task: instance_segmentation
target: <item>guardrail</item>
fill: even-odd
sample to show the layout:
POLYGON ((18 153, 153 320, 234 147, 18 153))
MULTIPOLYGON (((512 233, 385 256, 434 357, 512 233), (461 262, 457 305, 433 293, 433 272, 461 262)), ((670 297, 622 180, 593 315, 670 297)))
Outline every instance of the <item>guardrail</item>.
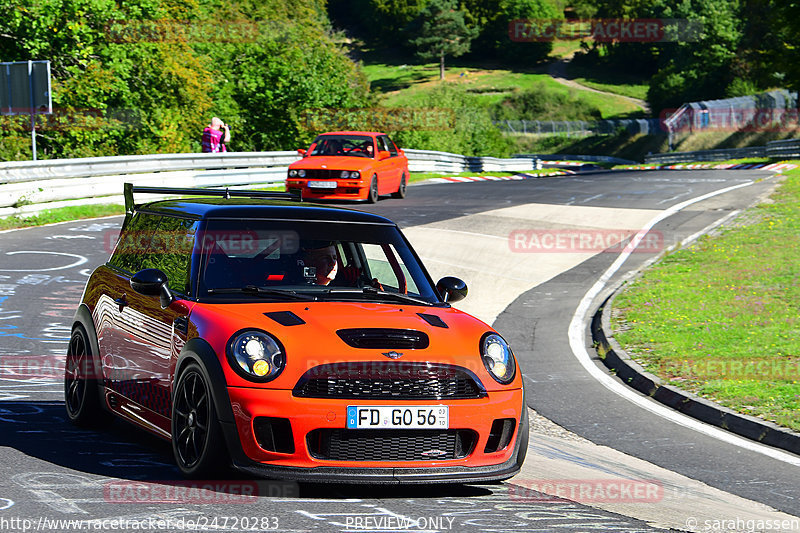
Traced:
POLYGON ((800 140, 794 139, 789 140, 773 141, 766 144, 766 153, 767 157, 783 159, 792 158, 800 158, 800 140))
POLYGON ((731 149, 723 149, 699 151, 665 153, 648 155, 644 158, 646 163, 676 163, 700 161, 718 161, 732 159, 749 158, 753 157, 783 159, 800 158, 800 138, 767 142, 766 146, 731 149))
POLYGON ((717 161, 755 157, 767 157, 767 148, 763 146, 759 147, 753 147, 733 149, 725 149, 711 150, 654 154, 645 156, 645 162, 663 164, 688 162, 703 161, 717 161))
POLYGON ((513 156, 515 158, 524 158, 557 161, 576 161, 599 162, 618 164, 637 164, 639 162, 610 156, 584 155, 560 154, 549 154, 545 155, 539 154, 518 154, 513 156))
MULTIPOLYGON (((144 186, 197 188, 201 187, 228 187, 235 188, 272 185, 285 182, 288 165, 300 158, 297 152, 281 151, 277 152, 232 152, 221 154, 167 154, 14 162, 0 162, 0 217, 18 214, 31 214, 53 208, 94 203, 118 203, 122 201, 120 194, 124 181, 144 186)), ((536 157, 518 157, 507 159, 488 157, 471 157, 444 152, 406 149, 410 172, 453 172, 526 171, 536 167, 536 157)))

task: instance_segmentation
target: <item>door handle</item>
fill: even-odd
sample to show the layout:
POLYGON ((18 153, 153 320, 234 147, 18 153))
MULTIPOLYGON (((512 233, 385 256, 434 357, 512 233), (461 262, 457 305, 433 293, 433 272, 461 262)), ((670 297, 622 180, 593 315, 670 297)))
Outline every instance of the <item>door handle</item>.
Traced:
POLYGON ((119 311, 122 312, 124 308, 124 307, 128 305, 126 298, 126 294, 123 294, 123 295, 113 301, 119 306, 119 311))

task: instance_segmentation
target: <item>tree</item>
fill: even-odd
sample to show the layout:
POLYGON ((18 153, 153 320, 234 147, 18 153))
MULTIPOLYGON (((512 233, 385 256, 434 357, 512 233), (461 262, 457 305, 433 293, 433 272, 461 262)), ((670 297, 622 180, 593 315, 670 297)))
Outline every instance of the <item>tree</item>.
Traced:
POLYGON ((457 9, 455 0, 432 0, 419 16, 422 21, 418 37, 410 41, 417 49, 417 56, 423 59, 439 59, 440 67, 440 79, 444 80, 445 56, 457 57, 469 51, 471 42, 478 35, 478 29, 467 26, 464 19, 464 12, 457 9))

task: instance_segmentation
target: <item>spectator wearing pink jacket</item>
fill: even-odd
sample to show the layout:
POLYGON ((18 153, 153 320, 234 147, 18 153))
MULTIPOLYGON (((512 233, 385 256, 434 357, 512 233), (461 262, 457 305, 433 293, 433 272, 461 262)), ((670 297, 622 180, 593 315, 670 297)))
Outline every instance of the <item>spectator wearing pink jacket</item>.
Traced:
POLYGON ((210 124, 204 129, 202 139, 202 151, 208 153, 227 152, 226 144, 230 141, 230 131, 228 125, 224 124, 222 120, 217 117, 213 117, 210 124))

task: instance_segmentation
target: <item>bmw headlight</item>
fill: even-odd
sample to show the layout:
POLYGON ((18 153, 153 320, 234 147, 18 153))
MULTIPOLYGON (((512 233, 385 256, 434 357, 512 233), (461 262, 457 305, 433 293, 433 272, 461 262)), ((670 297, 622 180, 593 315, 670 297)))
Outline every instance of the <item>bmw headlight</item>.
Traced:
POLYGON ((296 177, 298 173, 299 172, 295 169, 290 169, 288 173, 289 177, 296 177))
POLYGON ((482 337, 480 345, 481 356, 484 364, 487 370, 495 380, 502 384, 508 384, 514 379, 516 366, 514 356, 507 342, 499 335, 495 333, 487 333, 482 337))
POLYGON ((306 170, 302 169, 301 169, 299 170, 298 171, 298 176, 302 178, 306 176, 306 170))
POLYGON ((354 171, 350 172, 350 177, 354 179, 358 179, 360 176, 360 172, 358 171, 354 171))
POLYGON ((343 170, 340 175, 341 178, 348 178, 352 175, 351 174, 349 171, 343 170))
POLYGON ((264 332, 256 330, 243 330, 232 336, 228 344, 227 351, 229 363, 237 373, 248 380, 262 382, 270 381, 279 375, 285 366, 286 359, 283 347, 275 338, 264 332))

